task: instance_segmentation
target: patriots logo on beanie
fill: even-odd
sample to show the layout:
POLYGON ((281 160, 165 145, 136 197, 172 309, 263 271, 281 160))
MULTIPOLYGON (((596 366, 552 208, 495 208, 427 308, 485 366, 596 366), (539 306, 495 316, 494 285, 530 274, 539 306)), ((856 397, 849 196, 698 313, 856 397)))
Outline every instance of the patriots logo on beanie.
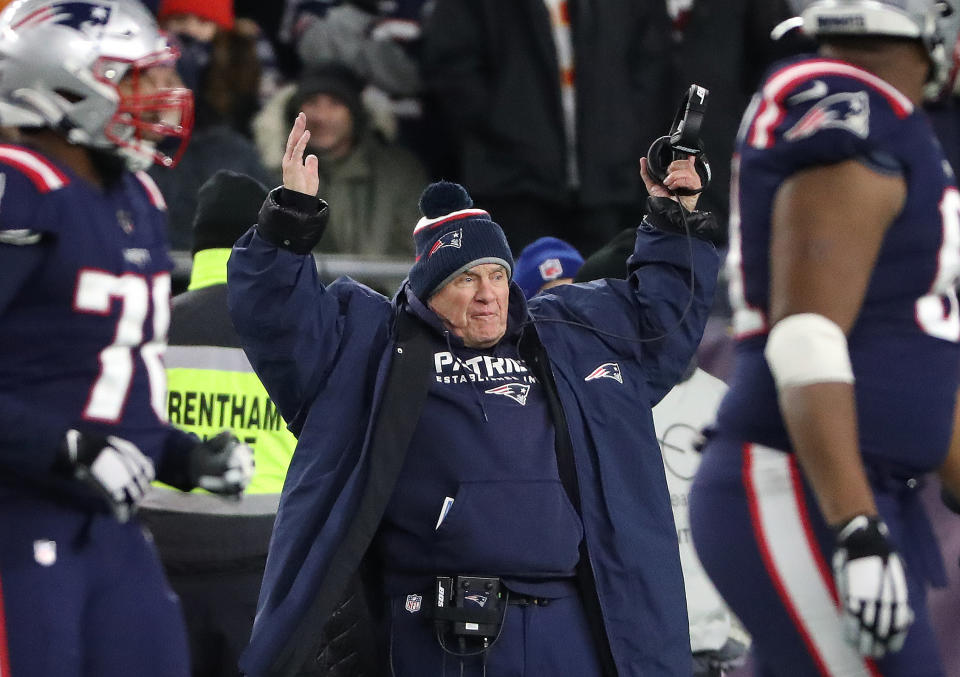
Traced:
POLYGON ((493 263, 502 265, 510 276, 514 265, 512 254, 502 229, 492 220, 487 212, 473 207, 473 201, 462 185, 452 182, 442 181, 429 185, 421 196, 419 204, 422 215, 413 232, 417 256, 416 261, 410 271, 409 280, 412 290, 421 300, 426 301, 461 273, 478 265, 493 263))
POLYGON ((455 231, 451 231, 444 234, 435 241, 428 256, 430 256, 442 247, 451 247, 460 248, 462 241, 462 228, 455 231))

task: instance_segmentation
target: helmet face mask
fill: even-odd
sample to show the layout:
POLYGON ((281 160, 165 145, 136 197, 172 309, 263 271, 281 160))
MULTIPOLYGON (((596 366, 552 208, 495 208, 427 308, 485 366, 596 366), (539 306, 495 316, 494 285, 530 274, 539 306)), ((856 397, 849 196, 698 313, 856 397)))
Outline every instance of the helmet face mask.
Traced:
POLYGON ((193 99, 190 90, 182 87, 173 67, 177 54, 171 49, 166 52, 148 56, 126 65, 107 60, 106 68, 108 72, 124 65, 128 67, 117 86, 119 99, 116 111, 104 127, 104 136, 117 147, 130 163, 159 164, 166 167, 176 166, 185 150, 193 124, 193 99), (166 77, 155 77, 158 71, 167 72, 166 77))
POLYGON ((154 163, 173 167, 184 151, 193 123, 193 94, 181 84, 173 69, 178 54, 169 44, 150 13, 135 0, 17 0, 0 13, 0 125, 19 127, 46 127, 64 134, 69 142, 121 156, 131 170, 143 169, 154 163))
POLYGON ((927 98, 935 98, 950 84, 948 80, 952 70, 952 54, 957 38, 958 23, 949 19, 954 13, 951 4, 945 0, 814 0, 805 4, 800 12, 800 20, 795 25, 801 26, 804 34, 816 38, 870 36, 889 37, 919 40, 925 48, 932 66, 926 92, 927 98))

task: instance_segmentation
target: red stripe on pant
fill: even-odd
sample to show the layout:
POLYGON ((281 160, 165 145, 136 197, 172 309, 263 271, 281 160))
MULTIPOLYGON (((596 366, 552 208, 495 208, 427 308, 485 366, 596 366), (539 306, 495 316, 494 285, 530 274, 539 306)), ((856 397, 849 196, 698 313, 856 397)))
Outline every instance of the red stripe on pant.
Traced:
POLYGON ((12 677, 12 672, 10 667, 9 648, 6 630, 6 621, 2 580, 0 580, 0 677, 12 677))

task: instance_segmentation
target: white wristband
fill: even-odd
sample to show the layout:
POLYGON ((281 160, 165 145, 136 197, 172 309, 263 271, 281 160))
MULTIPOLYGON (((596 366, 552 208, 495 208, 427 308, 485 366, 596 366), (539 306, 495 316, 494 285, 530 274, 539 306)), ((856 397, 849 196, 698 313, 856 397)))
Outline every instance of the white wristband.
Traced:
POLYGON ((776 323, 769 333, 764 354, 778 389, 821 382, 838 382, 853 383, 854 379, 845 334, 838 325, 823 315, 812 313, 801 313, 786 317, 776 323))

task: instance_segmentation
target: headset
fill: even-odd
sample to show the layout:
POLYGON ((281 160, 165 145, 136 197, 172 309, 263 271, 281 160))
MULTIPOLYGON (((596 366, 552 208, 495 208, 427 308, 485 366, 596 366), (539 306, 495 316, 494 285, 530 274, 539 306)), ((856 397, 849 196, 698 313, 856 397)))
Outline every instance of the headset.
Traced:
POLYGON ((677 195, 691 195, 701 192, 709 185, 712 174, 700 136, 700 129, 706 109, 709 90, 693 83, 685 94, 676 112, 669 134, 658 138, 651 144, 647 154, 647 164, 649 173, 657 182, 662 183, 668 172, 667 168, 672 161, 685 158, 691 155, 695 156, 695 169, 700 177, 702 186, 699 190, 681 189, 674 191, 677 195))
MULTIPOLYGON (((650 146, 647 157, 647 170, 658 183, 662 184, 668 172, 667 168, 672 161, 686 158, 691 155, 695 156, 695 168, 701 180, 701 188, 695 190, 682 188, 671 191, 674 195, 696 195, 709 185, 712 175, 699 133, 705 112, 709 90, 693 83, 684 95, 676 112, 669 135, 659 137, 650 146)), ((693 255, 692 237, 685 210, 681 207, 680 212, 684 233, 687 239, 690 264, 689 297, 680 317, 672 327, 653 337, 635 338, 604 331, 584 323, 558 318, 541 318, 525 321, 520 328, 528 324, 549 323, 567 324, 582 327, 597 334, 635 343, 645 343, 663 340, 681 326, 694 301, 695 272, 692 267, 693 255)))

